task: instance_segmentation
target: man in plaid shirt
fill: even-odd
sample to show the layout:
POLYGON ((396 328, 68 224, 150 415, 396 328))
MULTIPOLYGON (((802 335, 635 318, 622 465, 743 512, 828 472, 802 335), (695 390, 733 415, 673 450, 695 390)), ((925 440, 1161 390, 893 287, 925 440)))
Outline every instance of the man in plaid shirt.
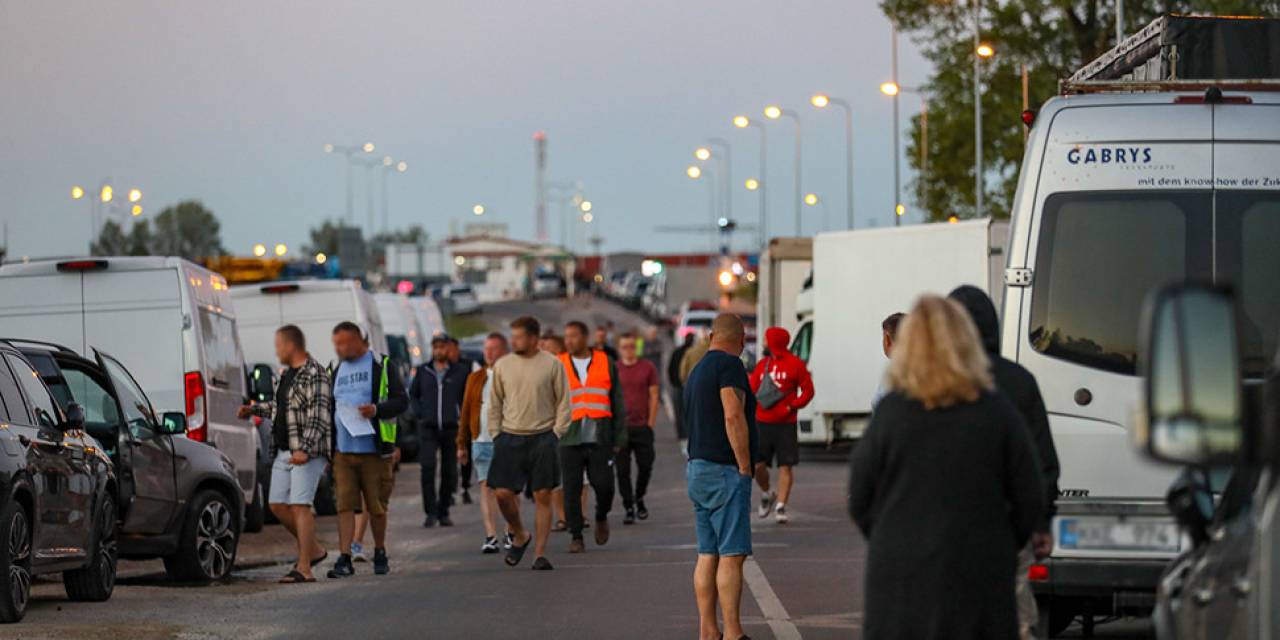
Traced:
POLYGON ((287 325, 277 330, 274 341, 277 355, 285 369, 277 386, 274 401, 255 403, 242 407, 239 412, 241 419, 253 415, 272 418, 272 443, 273 461, 269 502, 272 511, 289 532, 297 538, 298 558, 295 568, 281 579, 282 583, 314 582, 312 567, 325 559, 327 553, 315 538, 315 522, 312 507, 319 482, 331 456, 331 440, 333 433, 333 395, 328 372, 306 352, 304 333, 295 325, 287 325))

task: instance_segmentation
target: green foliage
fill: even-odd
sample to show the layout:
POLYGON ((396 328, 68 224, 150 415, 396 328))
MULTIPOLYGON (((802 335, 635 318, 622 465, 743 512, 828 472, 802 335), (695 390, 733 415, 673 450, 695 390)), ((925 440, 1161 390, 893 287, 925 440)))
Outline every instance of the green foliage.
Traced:
POLYGON ((98 238, 91 246, 91 254, 96 256, 113 255, 127 255, 128 239, 121 225, 113 220, 107 220, 101 227, 98 238))
POLYGON ((318 253, 324 253, 331 256, 337 256, 339 252, 339 231, 341 226, 327 220, 319 227, 313 227, 309 232, 310 242, 304 249, 304 255, 314 255, 318 253))
POLYGON ((223 255, 225 251, 220 243, 220 223, 211 211, 198 201, 188 200, 166 208, 157 215, 154 222, 155 230, 150 248, 152 253, 158 255, 179 256, 190 259, 223 255))
MULTIPOLYGON (((1023 149, 1021 67, 1025 64, 1028 70, 1028 104, 1034 110, 1057 92, 1058 82, 1114 45, 1114 0, 987 0, 984 4, 981 22, 982 40, 994 47, 997 56, 982 62, 982 116, 986 214, 1006 217, 1010 211, 1023 149)), ((928 107, 928 172, 913 185, 930 221, 941 221, 953 214, 965 219, 975 214, 974 170, 973 37, 972 15, 969 2, 932 0, 881 0, 885 14, 911 36, 934 67, 934 75, 923 85, 928 107)), ((1133 33, 1161 14, 1198 12, 1221 15, 1280 15, 1280 0, 1129 0, 1125 6, 1125 33, 1133 33)), ((919 177, 921 166, 922 123, 919 116, 912 119, 907 156, 919 177)), ((911 96, 904 96, 904 108, 911 109, 911 96)))

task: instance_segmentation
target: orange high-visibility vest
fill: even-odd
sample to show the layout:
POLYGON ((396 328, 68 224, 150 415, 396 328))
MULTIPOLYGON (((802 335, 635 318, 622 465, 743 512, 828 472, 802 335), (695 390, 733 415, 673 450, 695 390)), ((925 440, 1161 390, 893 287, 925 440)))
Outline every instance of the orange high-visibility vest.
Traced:
POLYGON ((569 394, 572 410, 572 420, 579 420, 586 417, 598 419, 612 417, 611 403, 609 395, 612 383, 609 372, 607 355, 602 351, 593 349, 591 360, 587 368, 587 378, 585 382, 580 380, 570 354, 566 351, 559 356, 566 370, 569 383, 569 394))

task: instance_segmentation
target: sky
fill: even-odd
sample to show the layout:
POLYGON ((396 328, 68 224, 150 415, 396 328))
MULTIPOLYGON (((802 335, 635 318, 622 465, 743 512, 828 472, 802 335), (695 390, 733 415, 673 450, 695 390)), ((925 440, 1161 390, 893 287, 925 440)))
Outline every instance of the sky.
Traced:
MULTIPOLYGON (((387 175, 391 227, 420 224, 436 239, 474 219, 473 205, 485 206, 483 221, 508 223, 511 237, 534 239, 534 131, 548 135, 548 181, 579 182, 594 207, 588 237, 599 234, 605 251, 706 251, 711 221, 706 180, 686 177, 696 147, 717 136, 732 144, 733 218, 749 225, 759 220, 758 196, 742 187, 746 177, 759 177, 759 131, 734 129, 730 118, 741 113, 762 121, 762 109, 773 102, 797 112, 803 126, 803 191, 818 193, 822 204, 802 211, 805 236, 821 227, 824 211, 832 228, 845 226, 845 150, 842 114, 808 104, 815 91, 847 99, 854 109, 856 226, 893 224, 892 102, 877 89, 890 75, 890 25, 873 0, 538 0, 388 0, 285 2, 58 1, 0 0, 0 213, 12 257, 83 254, 90 234, 89 205, 69 196, 73 184, 95 191, 107 179, 120 197, 133 187, 143 190, 144 217, 183 199, 199 199, 219 217, 223 244, 232 254, 247 255, 255 243, 285 243, 296 255, 311 227, 346 214, 345 161, 323 145, 375 143, 376 152, 408 163, 406 173, 387 175)), ((794 232, 794 128, 789 120, 767 121, 770 231, 794 232)), ((922 83, 929 69, 907 37, 901 38, 900 84, 922 83)), ((354 169, 355 222, 366 224, 366 171, 354 169)), ((902 128, 916 111, 914 98, 902 99, 902 128)), ((551 239, 558 240, 557 205, 550 205, 551 239)), ((381 184, 374 181, 375 208, 381 209, 381 184)), ((742 249, 751 239, 741 233, 733 245, 742 249)), ((904 160, 903 193, 910 192, 904 160)))

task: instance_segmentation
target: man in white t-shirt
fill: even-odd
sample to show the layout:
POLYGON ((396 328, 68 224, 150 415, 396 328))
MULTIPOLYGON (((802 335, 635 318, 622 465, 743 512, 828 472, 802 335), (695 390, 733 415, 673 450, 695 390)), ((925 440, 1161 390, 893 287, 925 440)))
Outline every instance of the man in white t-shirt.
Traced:
POLYGON ((499 553, 499 544, 496 533, 496 499, 487 481, 493 454, 493 440, 489 430, 487 407, 492 384, 491 370, 495 362, 508 353, 508 342, 503 334, 495 332, 486 337, 483 349, 485 367, 472 372, 467 379, 461 408, 457 441, 457 456, 460 464, 471 462, 475 470, 481 491, 480 506, 486 534, 481 551, 485 554, 499 553))

